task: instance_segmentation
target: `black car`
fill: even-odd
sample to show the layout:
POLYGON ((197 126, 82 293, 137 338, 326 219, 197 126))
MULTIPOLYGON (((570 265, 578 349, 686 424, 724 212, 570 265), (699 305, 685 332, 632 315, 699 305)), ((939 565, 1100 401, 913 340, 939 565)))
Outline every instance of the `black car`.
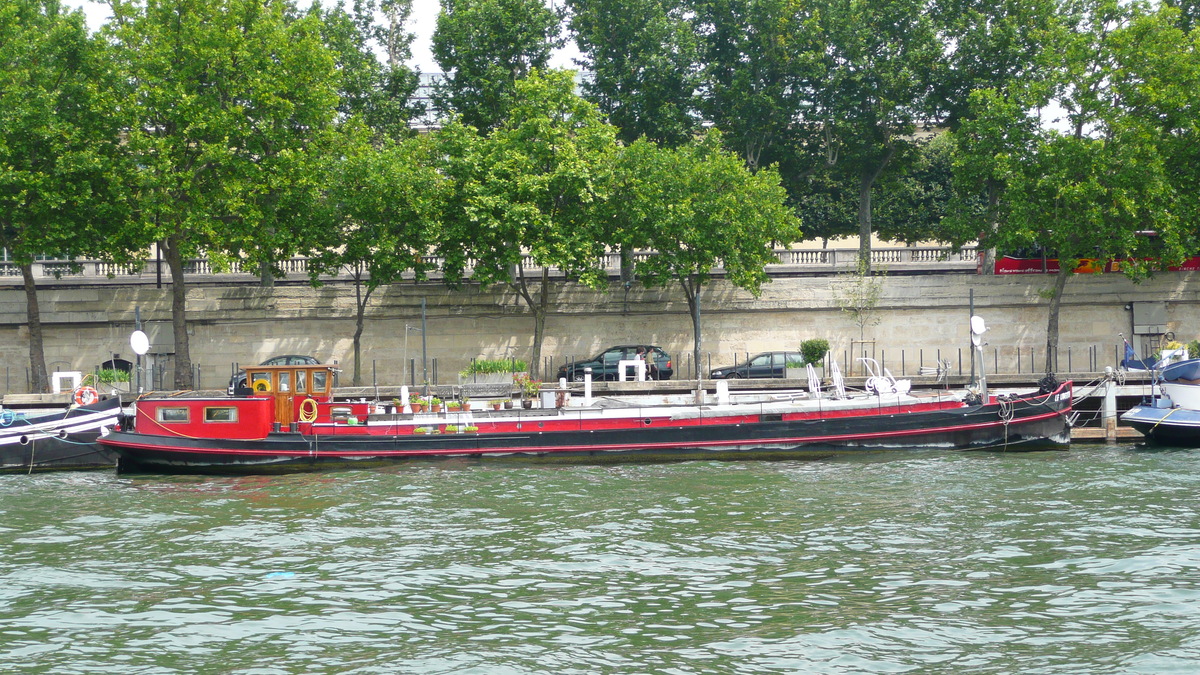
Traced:
MULTIPOLYGON (((282 355, 268 359, 260 364, 264 366, 297 365, 318 365, 322 362, 314 357, 305 355, 282 355)), ((235 390, 246 386, 246 374, 244 370, 240 370, 232 376, 229 383, 229 393, 232 395, 235 390)))
MULTIPOLYGON (((558 377, 565 378, 569 381, 580 381, 584 379, 585 368, 591 368, 593 380, 618 381, 618 362, 624 360, 633 360, 643 354, 647 365, 647 379, 658 380, 669 380, 673 373, 673 364, 670 356, 659 347, 652 345, 622 345, 609 348, 589 360, 570 362, 560 367, 558 377)), ((630 368, 626 379, 636 376, 630 368)))
POLYGON ((736 365, 714 369, 710 373, 710 379, 761 378, 784 378, 786 374, 786 363, 791 362, 797 363, 803 361, 802 353, 796 352, 777 351, 761 353, 756 355, 745 362, 736 365))

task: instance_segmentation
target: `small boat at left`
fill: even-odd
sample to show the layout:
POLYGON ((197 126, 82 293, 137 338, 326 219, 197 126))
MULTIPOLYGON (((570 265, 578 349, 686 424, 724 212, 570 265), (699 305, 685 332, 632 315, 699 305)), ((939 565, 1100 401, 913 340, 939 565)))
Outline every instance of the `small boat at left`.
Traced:
POLYGON ((116 467, 116 454, 96 443, 102 432, 116 425, 121 411, 120 396, 97 395, 95 401, 86 405, 76 405, 64 410, 25 413, 11 408, 0 409, 0 473, 22 473, 38 471, 109 469, 116 467))

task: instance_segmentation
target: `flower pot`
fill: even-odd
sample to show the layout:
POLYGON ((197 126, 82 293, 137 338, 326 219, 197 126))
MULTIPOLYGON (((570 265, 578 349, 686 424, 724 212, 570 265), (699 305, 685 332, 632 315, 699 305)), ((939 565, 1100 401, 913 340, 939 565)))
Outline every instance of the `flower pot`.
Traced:
POLYGON ((411 403, 410 406, 414 414, 423 412, 424 406, 418 403, 411 403))
POLYGON ((463 403, 462 406, 462 411, 467 412, 471 411, 471 404, 469 403, 463 403))
POLYGON ((522 407, 526 409, 531 409, 533 406, 533 401, 528 399, 526 399, 522 401, 522 407))
POLYGON ((513 407, 513 402, 512 400, 508 400, 503 403, 505 409, 512 409, 513 407))

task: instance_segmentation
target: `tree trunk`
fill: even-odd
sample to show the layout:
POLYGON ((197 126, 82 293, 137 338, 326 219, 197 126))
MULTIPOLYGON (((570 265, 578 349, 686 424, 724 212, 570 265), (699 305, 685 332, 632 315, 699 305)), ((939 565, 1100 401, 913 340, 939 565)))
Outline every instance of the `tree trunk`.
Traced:
POLYGON ((1058 346, 1059 330, 1059 311, 1065 286, 1072 273, 1063 263, 1063 259, 1060 259, 1060 270, 1056 278, 1053 295, 1050 299, 1048 315, 1046 351, 1045 371, 1047 375, 1054 372, 1054 357, 1058 346))
POLYGON ((270 261, 263 261, 259 263, 260 282, 260 286, 266 289, 270 289, 274 287, 274 276, 272 272, 270 261))
MULTIPOLYGON (((987 190, 988 198, 988 225, 991 233, 997 232, 999 225, 999 204, 1001 187, 997 181, 989 181, 987 190)), ((996 252, 995 248, 988 248, 976 255, 982 255, 980 272, 984 275, 995 275, 996 252)))
POLYGON ((886 168, 896 151, 895 146, 889 145, 884 155, 873 170, 864 169, 860 175, 858 216, 859 224, 859 257, 863 274, 869 274, 871 270, 870 256, 871 252, 871 237, 873 232, 871 194, 873 186, 886 168))
POLYGON ((36 286, 32 269, 32 263, 25 263, 20 265, 22 273, 27 304, 27 316, 29 335, 30 376, 31 392, 37 393, 49 392, 49 384, 44 351, 44 342, 36 286))
POLYGON ((534 334, 533 349, 531 357, 530 370, 531 378, 540 379, 541 354, 545 335, 545 327, 548 309, 550 289, 549 284, 549 270, 543 267, 542 273, 540 297, 537 302, 531 304, 534 314, 535 327, 534 334))
POLYGON ((365 307, 367 299, 362 292, 362 284, 361 273, 356 271, 354 280, 356 307, 356 318, 355 331, 353 335, 353 357, 354 361, 352 383, 354 387, 362 386, 361 379, 361 338, 364 328, 365 307))
POLYGON ((680 280, 685 294, 692 323, 694 339, 693 356, 693 362, 697 379, 703 379, 701 364, 702 342, 701 319, 701 304, 699 296, 700 289, 693 278, 689 277, 680 280))
POLYGON ((186 290, 182 257, 178 242, 175 237, 171 236, 161 242, 171 276, 172 314, 175 353, 174 358, 174 388, 181 390, 192 389, 194 385, 186 317, 186 290))
POLYGON ((861 177, 859 189, 858 210, 859 234, 859 267, 863 274, 869 274, 871 267, 871 252, 872 218, 871 195, 872 181, 865 172, 861 177))
POLYGON ((510 286, 524 301, 534 315, 534 337, 533 346, 529 368, 530 378, 539 378, 540 368, 541 351, 545 330, 545 324, 549 301, 549 271, 543 266, 542 273, 540 298, 535 299, 529 291, 528 283, 524 273, 523 265, 518 264, 512 272, 510 286))

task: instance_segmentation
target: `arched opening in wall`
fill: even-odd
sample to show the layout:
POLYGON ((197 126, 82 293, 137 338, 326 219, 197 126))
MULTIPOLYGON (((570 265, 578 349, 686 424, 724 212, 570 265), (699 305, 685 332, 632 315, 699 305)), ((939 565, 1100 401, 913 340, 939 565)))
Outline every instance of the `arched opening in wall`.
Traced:
POLYGON ((133 364, 127 360, 119 358, 114 358, 100 364, 100 369, 105 370, 115 370, 122 371, 126 373, 131 373, 133 368, 133 364))

